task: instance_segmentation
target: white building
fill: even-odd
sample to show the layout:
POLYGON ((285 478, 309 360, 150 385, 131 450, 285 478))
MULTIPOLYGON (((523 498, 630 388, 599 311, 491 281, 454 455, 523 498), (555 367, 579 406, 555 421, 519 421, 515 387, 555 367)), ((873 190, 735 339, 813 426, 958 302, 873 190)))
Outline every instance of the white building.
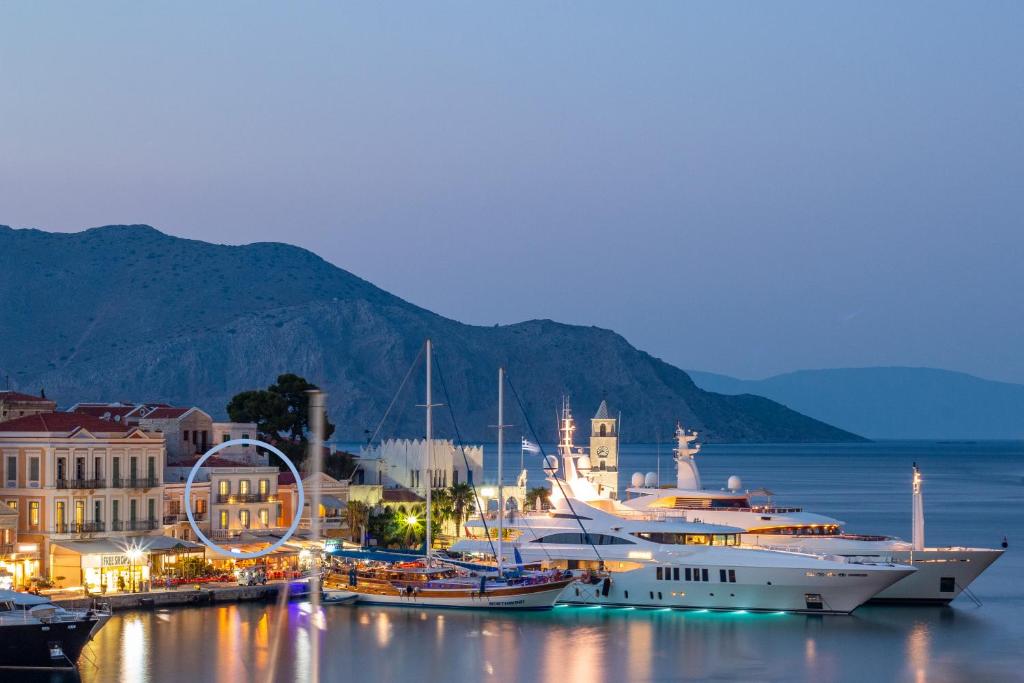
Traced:
POLYGON ((429 465, 424 469, 425 440, 386 440, 375 447, 361 447, 357 462, 358 469, 352 481, 356 484, 382 485, 385 489, 403 487, 424 495, 429 481, 432 488, 442 488, 461 483, 483 483, 483 446, 472 446, 458 447, 449 439, 433 439, 429 465))
MULTIPOLYGON (((212 427, 214 438, 214 445, 237 439, 258 439, 256 423, 220 422, 213 422, 212 427)), ((241 464, 256 466, 267 466, 269 461, 266 453, 259 453, 257 447, 250 445, 234 445, 217 452, 217 457, 241 464)))

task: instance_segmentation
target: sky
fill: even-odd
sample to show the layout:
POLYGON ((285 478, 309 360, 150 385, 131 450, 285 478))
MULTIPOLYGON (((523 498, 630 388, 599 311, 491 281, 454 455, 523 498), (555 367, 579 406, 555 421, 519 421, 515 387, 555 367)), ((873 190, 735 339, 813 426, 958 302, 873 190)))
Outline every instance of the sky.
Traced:
POLYGON ((487 325, 539 318, 614 329, 635 345, 678 366, 754 378, 805 368, 892 365, 932 366, 1024 383, 1024 111, 1024 2, 825 2, 307 3, 180 2, 0 3, 0 224, 69 232, 106 224, 146 223, 174 235, 230 244, 280 240, 300 245, 418 305, 465 322, 487 325))

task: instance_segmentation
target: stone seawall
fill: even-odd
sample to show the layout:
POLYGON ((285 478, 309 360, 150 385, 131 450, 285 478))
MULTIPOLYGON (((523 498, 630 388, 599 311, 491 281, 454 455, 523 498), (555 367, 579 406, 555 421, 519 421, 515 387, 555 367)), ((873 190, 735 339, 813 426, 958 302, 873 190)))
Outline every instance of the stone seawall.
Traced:
MULTIPOLYGON (((256 601, 274 599, 281 587, 287 585, 283 582, 257 586, 228 586, 199 589, 182 587, 177 590, 161 590, 141 593, 118 594, 96 597, 95 602, 109 604, 112 610, 148 608, 188 605, 205 605, 222 602, 256 601)), ((52 600, 55 604, 68 608, 87 608, 94 602, 94 598, 67 598, 52 600)))

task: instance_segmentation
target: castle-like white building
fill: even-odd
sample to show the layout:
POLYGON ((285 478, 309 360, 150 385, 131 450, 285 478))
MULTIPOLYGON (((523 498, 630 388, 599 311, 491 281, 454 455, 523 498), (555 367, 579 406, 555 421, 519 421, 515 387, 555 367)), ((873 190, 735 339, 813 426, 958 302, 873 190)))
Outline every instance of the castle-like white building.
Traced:
POLYGON ((433 488, 442 488, 461 483, 482 483, 483 469, 483 446, 465 446, 460 448, 449 439, 433 439, 428 466, 424 468, 424 457, 427 445, 425 439, 391 439, 371 447, 362 447, 358 455, 358 469, 354 479, 355 483, 378 485, 388 488, 407 488, 425 497, 428 483, 433 488))

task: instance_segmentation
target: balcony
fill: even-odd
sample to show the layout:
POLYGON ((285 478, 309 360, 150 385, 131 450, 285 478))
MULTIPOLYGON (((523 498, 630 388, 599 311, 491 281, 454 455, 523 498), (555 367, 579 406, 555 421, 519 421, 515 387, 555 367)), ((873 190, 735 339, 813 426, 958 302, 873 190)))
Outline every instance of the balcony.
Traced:
POLYGON ((111 488, 152 488, 158 486, 159 482, 157 477, 153 476, 151 477, 137 477, 123 478, 117 477, 112 479, 111 488))
POLYGON ((154 519, 150 520, 114 520, 111 524, 111 531, 144 531, 155 530, 158 526, 158 521, 154 519))
MULTIPOLYGON (((229 540, 243 536, 241 535, 260 537, 264 536, 271 537, 279 535, 284 532, 284 528, 272 527, 266 528, 244 528, 222 529, 215 529, 211 530, 211 535, 214 540, 229 540)), ((268 538, 268 542, 277 539, 268 538)))
POLYGON ((219 504, 261 503, 264 502, 278 502, 279 498, 276 494, 264 493, 237 493, 233 494, 218 494, 215 501, 219 504))
POLYGON ((92 489, 105 488, 106 484, 105 480, 101 478, 99 479, 60 479, 56 480, 56 489, 92 489))
POLYGON ((88 534, 101 532, 105 531, 105 523, 102 521, 90 521, 92 522, 68 523, 58 523, 54 525, 53 533, 60 534, 88 534))
MULTIPOLYGON (((163 519, 163 524, 170 525, 180 523, 188 523, 188 516, 184 513, 165 515, 163 519)), ((207 519, 207 513, 203 512, 193 512, 193 518, 198 523, 205 522, 207 519)))

